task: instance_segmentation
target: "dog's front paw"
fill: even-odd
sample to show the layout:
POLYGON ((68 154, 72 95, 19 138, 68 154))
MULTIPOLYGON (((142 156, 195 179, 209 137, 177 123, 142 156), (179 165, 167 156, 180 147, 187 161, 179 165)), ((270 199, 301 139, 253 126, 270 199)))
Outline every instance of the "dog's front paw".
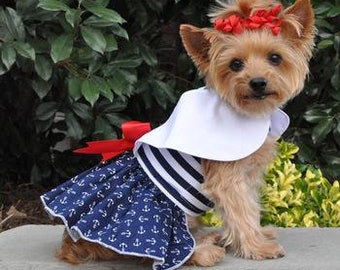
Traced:
POLYGON ((202 266, 206 266, 206 267, 215 265, 217 262, 221 261, 224 257, 226 252, 225 248, 218 245, 221 239, 221 235, 217 232, 213 232, 211 233, 199 235, 195 235, 197 245, 193 254, 190 259, 185 263, 189 265, 202 266))
POLYGON ((284 256, 285 252, 281 245, 274 241, 267 241, 263 243, 258 243, 255 247, 251 247, 243 248, 242 257, 249 259, 259 260, 270 259, 280 258, 284 256))
POLYGON ((205 244, 207 245, 198 245, 195 249, 194 253, 186 263, 188 265, 202 266, 207 267, 215 265, 215 264, 223 259, 225 255, 225 248, 215 245, 209 244, 205 244))

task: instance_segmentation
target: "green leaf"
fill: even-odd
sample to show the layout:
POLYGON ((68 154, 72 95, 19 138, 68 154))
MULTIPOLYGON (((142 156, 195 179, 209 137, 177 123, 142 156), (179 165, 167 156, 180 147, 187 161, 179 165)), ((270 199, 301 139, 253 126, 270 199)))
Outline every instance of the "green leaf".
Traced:
POLYGON ((5 20, 8 30, 14 39, 20 41, 24 41, 25 39, 25 30, 24 25, 21 18, 14 9, 7 7, 4 13, 5 15, 5 20))
POLYGON ((53 66, 50 60, 48 60, 45 56, 41 55, 38 55, 34 63, 35 69, 37 73, 43 80, 48 81, 51 77, 53 69, 53 66))
POLYGON ((69 112, 66 112, 65 115, 65 120, 67 127, 67 136, 69 137, 77 140, 82 139, 83 135, 83 130, 80 124, 73 113, 69 112))
POLYGON ((45 10, 52 11, 64 11, 68 10, 68 6, 62 2, 57 0, 39 0, 39 2, 38 7, 39 7, 45 10))
POLYGON ((33 47, 28 43, 18 42, 20 41, 16 41, 12 43, 14 44, 13 45, 17 53, 18 53, 22 56, 26 58, 28 58, 32 60, 35 60, 35 51, 33 47))
POLYGON ((0 76, 6 73, 7 71, 4 65, 2 65, 1 61, 0 64, 0 76))
POLYGON ((82 5, 89 11, 99 17, 112 23, 124 23, 125 21, 117 12, 111 9, 109 9, 94 3, 95 2, 86 1, 86 0, 82 2, 82 5))
POLYGON ((154 80, 150 82, 150 83, 153 90, 152 94, 154 95, 156 99, 158 104, 162 106, 165 109, 169 101, 171 102, 175 102, 175 97, 173 91, 173 89, 167 84, 159 80, 154 80))
POLYGON ((331 46, 333 46, 334 43, 333 40, 327 39, 320 41, 317 45, 318 48, 321 49, 325 49, 331 46))
POLYGON ((117 50, 118 48, 117 42, 113 35, 106 35, 105 37, 106 41, 106 45, 105 52, 109 52, 117 50))
POLYGON ((87 18, 87 19, 83 21, 83 25, 86 25, 99 28, 102 27, 112 27, 113 23, 102 18, 98 17, 95 15, 91 15, 91 16, 87 18))
POLYGON ((77 100, 82 97, 81 92, 81 88, 82 80, 80 78, 74 77, 73 76, 68 79, 68 92, 71 97, 75 100, 77 100))
POLYGON ((95 77, 92 78, 92 82, 94 86, 97 89, 99 89, 101 95, 105 97, 112 102, 113 100, 113 94, 110 88, 110 87, 107 82, 103 78, 95 76, 95 77))
POLYGON ((100 89, 96 88, 96 86, 92 83, 90 79, 87 79, 82 82, 81 88, 81 92, 85 99, 93 106, 96 101, 98 100, 99 96, 100 89))
POLYGON ((103 54, 106 48, 107 43, 105 38, 102 32, 101 31, 91 27, 87 26, 81 26, 81 33, 84 40, 89 47, 98 52, 102 54, 103 54))
POLYGON ((334 130, 333 131, 335 140, 339 147, 340 145, 340 115, 338 120, 337 123, 337 124, 334 130))
POLYGON ((54 39, 51 44, 51 57, 54 63, 64 60, 70 57, 73 47, 73 38, 71 34, 62 34, 62 35, 54 39))
POLYGON ((46 103, 42 103, 37 107, 36 112, 36 119, 42 121, 44 121, 54 117, 58 109, 58 104, 55 102, 44 102, 46 103))
POLYGON ((126 38, 124 39, 129 40, 129 37, 127 31, 122 27, 118 24, 117 23, 113 23, 111 28, 114 34, 121 37, 126 38))
POLYGON ((340 15, 340 7, 338 4, 337 6, 333 6, 329 11, 327 14, 327 17, 335 17, 339 15, 340 15))
POLYGON ((318 123, 328 118, 329 116, 329 111, 325 111, 318 108, 314 109, 311 109, 305 112, 305 113, 303 116, 305 120, 311 123, 318 123))
POLYGON ((339 62, 336 66, 334 70, 334 74, 331 78, 331 83, 334 88, 336 93, 334 93, 335 99, 336 99, 340 101, 340 60, 339 62))
POLYGON ((312 139, 314 143, 319 143, 325 139, 328 134, 332 131, 333 119, 334 118, 328 117, 330 118, 325 118, 324 120, 320 122, 313 128, 312 133, 312 139))
POLYGON ((6 67, 8 71, 15 62, 16 60, 16 52, 13 47, 9 44, 4 43, 2 46, 1 56, 1 60, 6 67))
POLYGON ((330 11, 328 10, 330 10, 332 6, 331 7, 330 3, 326 2, 322 2, 324 3, 320 4, 314 8, 314 10, 315 14, 322 15, 320 14, 324 14, 326 13, 330 11))
POLYGON ((143 61, 140 57, 136 56, 135 57, 125 58, 127 59, 114 60, 107 65, 119 68, 136 68, 141 65, 142 61, 143 61))
POLYGON ((149 66, 154 66, 158 64, 158 60, 156 55, 153 50, 149 47, 145 45, 141 44, 140 47, 140 52, 143 59, 149 66))
POLYGON ((76 23, 79 18, 80 20, 80 11, 75 9, 70 9, 72 8, 68 9, 65 13, 65 18, 68 23, 74 28, 75 24, 75 21, 76 23))
POLYGON ((72 111, 81 119, 85 121, 89 121, 93 120, 93 116, 91 107, 86 104, 81 103, 77 102, 76 102, 72 104, 72 111))
POLYGON ((39 97, 41 99, 43 99, 49 92, 52 87, 52 82, 48 81, 45 81, 38 78, 40 77, 36 78, 38 79, 32 80, 31 85, 35 92, 39 97))
POLYGON ((95 133, 98 137, 98 135, 102 135, 101 137, 104 139, 112 139, 116 138, 116 135, 112 127, 109 122, 105 119, 99 116, 98 116, 95 121, 95 133))
POLYGON ((130 119, 126 116, 120 113, 108 113, 104 115, 106 116, 105 117, 109 122, 110 124, 115 126, 119 128, 120 128, 122 124, 123 123, 129 120, 130 119))

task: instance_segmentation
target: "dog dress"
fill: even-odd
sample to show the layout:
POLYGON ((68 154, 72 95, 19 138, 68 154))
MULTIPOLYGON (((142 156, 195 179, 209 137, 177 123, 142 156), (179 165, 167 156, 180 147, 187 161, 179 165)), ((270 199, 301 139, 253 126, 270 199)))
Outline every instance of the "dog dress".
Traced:
POLYGON ((197 216, 212 208, 214 203, 202 192, 203 176, 201 166, 201 159, 228 161, 241 159, 256 151, 264 142, 267 136, 279 137, 288 127, 289 117, 279 109, 270 116, 256 117, 243 116, 233 111, 219 96, 216 91, 203 87, 183 94, 170 117, 163 125, 147 133, 136 141, 133 150, 125 152, 90 169, 76 176, 41 196, 46 211, 53 217, 61 218, 69 234, 74 241, 82 239, 99 244, 120 254, 149 258, 154 260, 153 269, 158 270, 180 268, 194 251, 195 241, 188 228, 186 215, 197 216))

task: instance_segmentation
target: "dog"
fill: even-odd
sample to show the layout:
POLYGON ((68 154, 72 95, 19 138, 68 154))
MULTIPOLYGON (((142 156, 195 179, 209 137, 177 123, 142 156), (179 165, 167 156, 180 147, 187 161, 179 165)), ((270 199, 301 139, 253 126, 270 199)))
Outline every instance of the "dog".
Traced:
MULTIPOLYGON (((210 16, 214 28, 199 28, 186 24, 180 25, 180 34, 185 49, 206 81, 206 87, 183 95, 172 115, 164 126, 148 132, 136 142, 134 153, 140 157, 138 161, 157 186, 151 188, 167 195, 183 209, 189 204, 195 204, 186 213, 195 212, 204 200, 209 208, 213 205, 223 220, 223 231, 197 234, 196 243, 187 235, 182 239, 176 234, 180 227, 190 226, 191 231, 198 231, 201 225, 198 217, 189 218, 173 227, 174 241, 179 244, 192 243, 182 248, 189 251, 180 258, 173 257, 167 261, 169 254, 183 254, 177 249, 166 250, 167 246, 160 246, 165 259, 160 259, 150 237, 141 243, 146 227, 138 223, 134 239, 130 241, 132 220, 118 217, 115 212, 105 213, 108 202, 94 210, 96 200, 88 212, 98 211, 103 215, 109 215, 118 226, 105 223, 106 231, 100 230, 93 239, 94 228, 103 222, 100 218, 93 224, 94 218, 85 219, 82 212, 75 226, 76 236, 65 213, 53 206, 53 200, 63 198, 67 201, 70 197, 61 192, 75 193, 70 183, 42 196, 43 203, 50 214, 62 218, 67 227, 61 248, 57 252, 57 257, 70 263, 76 264, 89 260, 111 260, 133 256, 155 260, 154 269, 175 269, 184 264, 203 266, 213 266, 224 258, 226 251, 243 258, 258 260, 280 258, 286 253, 275 238, 275 230, 260 226, 261 209, 258 191, 264 171, 276 154, 276 141, 288 126, 289 119, 279 108, 301 91, 309 71, 308 64, 313 52, 315 30, 313 9, 310 0, 298 0, 284 10, 281 4, 263 0, 236 0, 232 3, 217 2, 219 6, 211 11, 210 16), (197 191, 192 199, 177 200, 174 194, 179 192, 170 190, 176 184, 162 184, 157 175, 166 167, 154 164, 159 161, 144 156, 151 155, 167 161, 178 155, 170 150, 163 153, 163 148, 176 150, 194 156, 191 163, 199 162, 203 180, 190 186, 184 183, 180 192, 197 191), (102 237, 109 229, 112 234, 108 239, 119 242, 114 248, 102 243, 102 237), (91 223, 91 232, 80 229, 81 224, 91 223), (146 246, 140 254, 137 245, 146 246), (197 128, 197 121, 203 121, 202 125, 197 128), (128 251, 129 246, 136 248, 128 251), (115 236, 115 232, 124 236, 115 236), (187 135, 183 129, 189 130, 187 135)), ((162 222, 161 215, 146 216, 148 208, 144 205, 141 211, 146 211, 138 218, 150 222, 150 229, 161 234, 158 224, 162 222)), ((79 188, 89 176, 93 180, 101 169, 99 167, 72 180, 72 184, 79 188)), ((117 195, 117 211, 122 211, 127 215, 136 212, 125 205, 134 203, 132 197, 119 204, 122 196, 117 195)), ((176 205, 171 215, 180 215, 168 220, 183 220, 176 205)), ((113 176, 123 163, 117 160, 111 172, 113 176)), ((158 210, 164 202, 155 201, 157 196, 151 199, 158 210)), ((104 198, 103 189, 97 193, 97 200, 104 198)), ((73 203, 84 207, 82 200, 73 199, 73 203)), ((166 173, 177 173, 183 168, 176 168, 175 172, 170 168, 166 173)), ((72 208, 67 214, 74 215, 76 211, 72 208)), ((163 221, 165 228, 169 227, 169 221, 163 221)), ((89 184, 92 188, 101 182, 89 184)), ((121 187, 131 180, 124 180, 121 187)))

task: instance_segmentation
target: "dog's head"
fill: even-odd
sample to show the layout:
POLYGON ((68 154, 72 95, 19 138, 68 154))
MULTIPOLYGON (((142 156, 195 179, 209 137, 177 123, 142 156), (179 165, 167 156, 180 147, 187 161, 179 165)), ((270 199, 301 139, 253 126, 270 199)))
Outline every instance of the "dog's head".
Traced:
POLYGON ((215 27, 211 29, 205 28, 201 29, 190 25, 181 25, 180 32, 184 46, 201 73, 205 76, 207 85, 217 91, 224 100, 238 112, 247 115, 261 115, 269 113, 274 109, 279 107, 302 90, 308 70, 308 62, 312 55, 312 50, 314 43, 314 15, 310 0, 298 0, 290 7, 283 9, 281 5, 270 1, 252 0, 238 0, 232 5, 220 3, 220 7, 216 8, 210 15, 215 27))

